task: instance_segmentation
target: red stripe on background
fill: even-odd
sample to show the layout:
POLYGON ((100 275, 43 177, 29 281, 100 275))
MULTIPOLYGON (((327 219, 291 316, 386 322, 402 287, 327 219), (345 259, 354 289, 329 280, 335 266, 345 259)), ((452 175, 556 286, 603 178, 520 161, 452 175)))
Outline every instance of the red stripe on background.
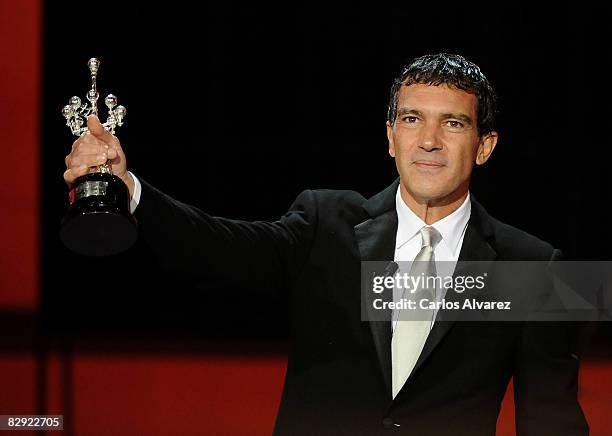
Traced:
POLYGON ((32 309, 36 307, 38 298, 38 269, 39 231, 38 227, 39 179, 39 128, 41 28, 41 6, 39 0, 0 0, 0 143, 2 154, 0 173, 0 202, 2 212, 0 216, 0 309, 32 309))
POLYGON ((282 390, 286 364, 286 359, 283 355, 248 357, 224 356, 98 356, 74 355, 73 362, 75 434, 98 435, 192 435, 245 436, 271 434, 282 390))

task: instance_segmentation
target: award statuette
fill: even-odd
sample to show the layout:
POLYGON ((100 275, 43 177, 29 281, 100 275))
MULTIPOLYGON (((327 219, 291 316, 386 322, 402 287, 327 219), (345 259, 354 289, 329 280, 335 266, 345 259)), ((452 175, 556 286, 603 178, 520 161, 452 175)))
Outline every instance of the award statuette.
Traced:
MULTIPOLYGON (((76 179, 69 192, 69 205, 68 210, 61 223, 60 238, 68 248, 78 253, 93 256, 101 256, 119 253, 129 248, 137 240, 137 230, 136 221, 129 211, 129 191, 125 183, 118 177, 113 175, 110 160, 103 164, 90 168, 88 173, 76 179)), ((61 111, 74 135, 80 136, 88 132, 86 120, 89 115, 98 115, 97 102, 99 97, 96 80, 100 64, 99 59, 91 58, 88 63, 91 76, 91 88, 87 94, 88 103, 81 103, 81 99, 75 95, 61 111)), ((117 98, 110 93, 104 100, 109 112, 107 121, 101 125, 113 135, 118 126, 122 126, 126 111, 125 107, 117 104, 117 98)))

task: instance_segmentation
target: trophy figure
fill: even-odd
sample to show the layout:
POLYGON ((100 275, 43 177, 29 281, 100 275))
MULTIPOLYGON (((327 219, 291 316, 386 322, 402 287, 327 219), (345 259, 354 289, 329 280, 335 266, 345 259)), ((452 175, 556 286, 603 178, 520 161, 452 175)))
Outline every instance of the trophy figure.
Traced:
MULTIPOLYGON (((93 256, 112 255, 128 249, 137 240, 137 230, 136 221, 129 209, 130 201, 128 187, 119 177, 113 175, 110 160, 103 164, 90 168, 88 173, 76 179, 69 192, 69 207, 61 223, 60 238, 69 249, 81 254, 93 256)), ((78 137, 88 132, 86 121, 89 115, 98 115, 97 101, 99 97, 96 80, 100 64, 99 59, 93 58, 87 63, 91 74, 91 88, 87 94, 87 102, 82 103, 80 98, 76 96, 72 97, 62 111, 64 117, 73 134, 78 137)), ((101 125, 113 135, 117 127, 122 125, 126 114, 126 108, 117 104, 117 98, 110 93, 104 100, 108 110, 107 121, 101 125)))

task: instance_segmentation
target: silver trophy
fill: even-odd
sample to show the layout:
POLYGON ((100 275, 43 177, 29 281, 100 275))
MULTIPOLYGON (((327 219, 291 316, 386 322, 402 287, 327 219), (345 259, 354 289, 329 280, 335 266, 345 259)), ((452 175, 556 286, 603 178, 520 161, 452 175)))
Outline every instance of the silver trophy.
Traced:
MULTIPOLYGON (((121 252, 133 245, 137 238, 136 220, 131 214, 129 208, 129 190, 123 181, 112 173, 110 160, 101 165, 90 167, 88 173, 76 179, 69 192, 69 205, 60 228, 60 238, 66 246, 77 253, 94 256, 112 255, 121 252)), ((100 66, 100 61, 92 57, 88 62, 91 78, 91 88, 86 95, 87 102, 83 103, 79 97, 73 96, 61 111, 73 135, 80 136, 88 132, 86 121, 89 115, 98 115, 97 103, 99 98, 97 87, 97 76, 100 66)), ((101 125, 113 135, 117 127, 122 126, 126 113, 126 107, 117 104, 117 97, 110 93, 105 99, 108 112, 107 120, 101 125)))

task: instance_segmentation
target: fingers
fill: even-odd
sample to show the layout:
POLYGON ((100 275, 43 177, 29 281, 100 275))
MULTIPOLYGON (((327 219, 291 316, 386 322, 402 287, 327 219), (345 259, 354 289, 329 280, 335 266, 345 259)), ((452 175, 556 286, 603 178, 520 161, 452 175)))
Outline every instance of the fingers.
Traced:
POLYGON ((109 159, 117 158, 119 153, 117 148, 111 147, 91 134, 87 133, 78 139, 73 144, 71 153, 66 157, 65 162, 68 168, 70 165, 70 159, 84 155, 90 155, 107 153, 109 159))
POLYGON ((89 172, 89 168, 104 164, 108 160, 112 160, 118 157, 119 153, 117 149, 110 147, 106 144, 90 134, 86 134, 73 143, 72 152, 66 156, 65 160, 66 170, 64 174, 64 179, 70 186, 75 179, 89 172))
POLYGON ((106 152, 108 159, 114 159, 119 156, 118 150, 114 148, 110 148, 106 150, 106 152))
POLYGON ((82 154, 78 156, 71 156, 68 161, 67 169, 75 168, 84 165, 90 167, 104 164, 107 161, 108 157, 107 153, 103 153, 101 154, 82 154))
POLYGON ((65 160, 66 170, 64 173, 64 179, 69 186, 79 177, 88 173, 90 167, 94 167, 105 163, 109 160, 119 162, 119 170, 121 161, 125 162, 125 157, 123 154, 119 141, 109 132, 105 130, 96 116, 89 116, 87 122, 89 132, 81 136, 73 143, 71 153, 66 156, 65 160))
POLYGON ((66 170, 63 176, 65 181, 69 186, 72 185, 77 178, 84 175, 89 172, 89 167, 85 165, 81 165, 83 166, 74 167, 66 170))
POLYGON ((95 167, 104 164, 110 159, 112 160, 117 154, 116 150, 110 148, 107 152, 101 153, 70 155, 66 156, 66 165, 67 169, 64 173, 64 179, 69 185, 73 183, 75 179, 87 173, 91 167, 95 167))
POLYGON ((90 133, 85 133, 74 142, 72 146, 72 152, 83 149, 90 151, 96 148, 102 152, 109 148, 109 144, 106 143, 90 133))
POLYGON ((91 134, 100 140, 109 145, 115 145, 115 139, 112 134, 104 129, 97 116, 91 114, 87 119, 87 125, 89 130, 91 134))
POLYGON ((70 154, 66 156, 65 161, 66 167, 70 167, 70 159, 71 159, 85 155, 107 154, 108 159, 115 159, 119 154, 117 150, 113 148, 109 148, 108 146, 90 145, 84 144, 76 148, 70 154))

